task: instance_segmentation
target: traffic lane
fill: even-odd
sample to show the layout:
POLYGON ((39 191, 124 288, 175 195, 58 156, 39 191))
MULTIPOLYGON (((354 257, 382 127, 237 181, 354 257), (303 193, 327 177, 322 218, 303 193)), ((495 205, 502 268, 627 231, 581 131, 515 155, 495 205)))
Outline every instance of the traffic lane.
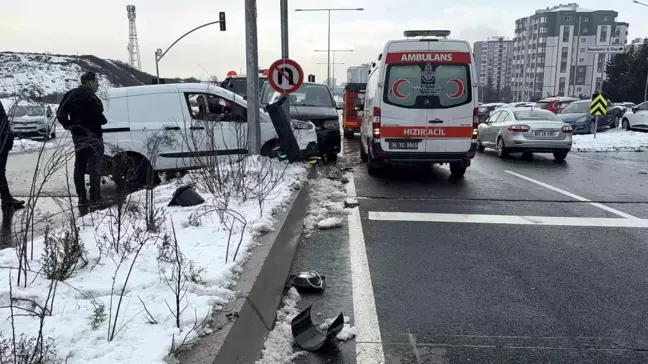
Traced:
POLYGON ((472 214, 495 215, 536 216, 569 217, 602 218, 619 218, 619 216, 606 210, 598 208, 586 202, 576 202, 516 201, 515 202, 505 201, 457 200, 394 200, 358 198, 364 211, 400 212, 435 213, 448 214, 472 214))
POLYGON ((478 158, 481 165, 488 170, 501 171, 509 170, 571 192, 593 201, 606 202, 648 202, 648 176, 639 172, 646 168, 646 163, 639 159, 624 159, 621 155, 622 165, 614 165, 614 159, 609 156, 605 159, 606 163, 600 163, 589 157, 582 158, 577 154, 571 155, 563 162, 556 162, 551 155, 537 154, 531 159, 527 159, 519 155, 514 155, 508 158, 502 159, 498 157, 495 152, 489 150, 479 154, 478 158))
MULTIPOLYGON (((351 265, 349 255, 348 230, 345 224, 342 228, 329 230, 316 230, 310 237, 302 239, 291 269, 291 274, 299 274, 299 272, 314 270, 326 277, 326 286, 324 292, 317 294, 300 293, 302 298, 298 305, 299 309, 303 310, 312 305, 312 318, 315 324, 319 324, 328 318, 334 318, 341 313, 350 318, 353 327, 353 303, 351 275, 351 265)), ((345 342, 335 340, 318 352, 308 352, 294 360, 296 364, 318 364, 329 363, 356 364, 355 349, 355 340, 351 339, 345 342)))
MULTIPOLYGON (((347 155, 350 160, 357 159, 353 164, 353 171, 356 184, 357 197, 382 198, 425 199, 445 199, 523 201, 572 201, 568 197, 540 186, 531 185, 520 188, 520 182, 514 178, 502 172, 502 168, 494 168, 483 163, 480 158, 475 158, 466 173, 464 178, 453 178, 447 165, 440 166, 436 165, 429 169, 409 166, 395 166, 391 168, 387 168, 378 176, 367 175, 366 164, 359 163, 359 141, 348 142, 347 155)), ((557 165, 558 169, 564 167, 557 165)))
POLYGON ((644 219, 648 219, 648 203, 633 203, 629 202, 627 203, 606 203, 605 205, 625 212, 639 218, 644 219))
MULTIPOLYGON (((569 343, 576 337, 591 337, 594 343, 612 341, 615 347, 647 347, 642 339, 648 332, 643 324, 648 316, 648 309, 644 303, 648 296, 648 266, 648 239, 644 230, 636 229, 535 226, 513 226, 372 221, 367 219, 367 212, 361 203, 367 250, 381 332, 384 342, 403 344, 412 342, 407 332, 414 334, 418 345, 452 345, 456 343, 441 340, 434 335, 477 335, 492 337, 497 346, 515 347, 517 343, 508 336, 531 336, 524 345, 542 348, 548 346, 544 341, 532 337, 565 337, 569 343)), ((473 351, 472 346, 483 344, 482 340, 465 338, 456 349, 458 358, 473 351)), ((556 352, 553 360, 571 362, 565 352, 556 352)), ((483 352, 485 360, 496 352, 483 352)), ((385 352, 392 352, 393 348, 386 347, 385 352)), ((533 356, 533 351, 523 354, 533 356)))

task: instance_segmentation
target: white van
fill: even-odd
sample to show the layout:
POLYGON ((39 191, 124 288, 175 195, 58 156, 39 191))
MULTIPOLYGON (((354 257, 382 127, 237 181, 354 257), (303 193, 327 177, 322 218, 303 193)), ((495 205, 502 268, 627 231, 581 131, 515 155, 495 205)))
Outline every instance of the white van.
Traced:
MULTIPOLYGON (((241 96, 217 86, 200 83, 137 86, 109 89, 106 95, 99 95, 104 105, 104 114, 108 121, 103 127, 105 151, 104 175, 111 175, 118 185, 137 185, 143 183, 149 171, 160 172, 186 171, 204 166, 199 157, 206 156, 227 160, 233 155, 247 154, 247 103, 241 96)), ((301 150, 308 154, 317 154, 317 137, 314 123, 292 120, 292 126, 301 150)), ((269 155, 279 143, 276 131, 268 114, 260 110, 262 154, 269 155)))
POLYGON ((426 164, 449 163, 452 175, 462 177, 475 155, 478 123, 477 85, 471 48, 467 41, 447 39, 451 31, 443 30, 404 31, 406 39, 388 41, 369 74, 364 103, 359 107, 363 109, 360 152, 362 161, 367 163, 369 174, 375 173, 376 169, 394 163, 422 163, 426 164))

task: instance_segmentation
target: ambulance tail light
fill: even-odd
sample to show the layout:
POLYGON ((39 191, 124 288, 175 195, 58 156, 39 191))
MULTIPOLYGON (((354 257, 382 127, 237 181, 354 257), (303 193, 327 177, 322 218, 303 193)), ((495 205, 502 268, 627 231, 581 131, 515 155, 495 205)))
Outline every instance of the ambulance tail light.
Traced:
POLYGON ((472 139, 477 139, 478 135, 479 118, 479 114, 478 107, 475 107, 473 110, 473 124, 472 139))
POLYGON ((381 109, 377 107, 373 107, 372 124, 372 133, 374 138, 380 138, 381 118, 381 109))

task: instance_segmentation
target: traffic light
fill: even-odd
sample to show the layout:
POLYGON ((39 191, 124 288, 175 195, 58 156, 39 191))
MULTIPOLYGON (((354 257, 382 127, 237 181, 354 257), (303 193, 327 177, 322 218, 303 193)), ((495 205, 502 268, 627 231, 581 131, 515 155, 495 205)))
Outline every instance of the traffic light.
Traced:
POLYGON ((309 74, 308 77, 308 82, 314 83, 315 81, 315 75, 311 74, 309 74))
POLYGON ((219 20, 220 30, 222 31, 226 31, 226 19, 225 12, 219 12, 219 20))

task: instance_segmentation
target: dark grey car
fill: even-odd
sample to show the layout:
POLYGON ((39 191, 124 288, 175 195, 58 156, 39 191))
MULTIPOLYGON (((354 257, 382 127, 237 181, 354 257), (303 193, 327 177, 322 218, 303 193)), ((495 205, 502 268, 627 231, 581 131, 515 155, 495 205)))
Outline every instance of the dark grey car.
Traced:
MULTIPOLYGON (((316 127, 319 151, 325 156, 328 161, 335 162, 341 149, 341 136, 338 111, 339 110, 327 85, 315 83, 303 83, 299 89, 290 95, 290 114, 291 119, 311 121, 316 127)), ((260 102, 263 107, 273 101, 280 95, 273 90, 267 81, 265 82, 261 91, 261 98, 260 102)))

